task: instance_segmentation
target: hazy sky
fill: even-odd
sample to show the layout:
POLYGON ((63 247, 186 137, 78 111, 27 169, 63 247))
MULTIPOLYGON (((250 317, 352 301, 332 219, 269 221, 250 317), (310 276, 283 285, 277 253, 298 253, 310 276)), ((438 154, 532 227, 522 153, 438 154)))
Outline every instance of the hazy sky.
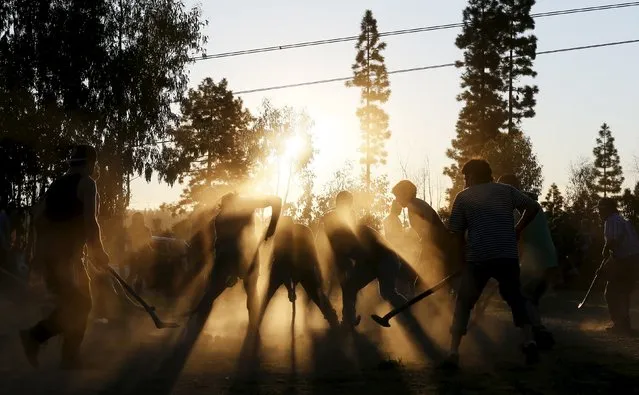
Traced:
MULTIPOLYGON (((628 185, 639 180, 632 157, 639 154, 639 43, 620 46, 538 56, 535 65, 539 90, 536 118, 524 122, 523 129, 531 138, 543 170, 545 190, 553 181, 562 186, 567 182, 569 164, 583 157, 590 157, 600 125, 607 121, 615 137, 628 185)), ((190 5, 202 4, 204 17, 210 22, 205 31, 209 38, 206 51, 210 54, 358 34, 361 19, 366 9, 372 9, 380 31, 385 31, 460 22, 466 0, 343 1, 329 0, 318 2, 283 0, 264 1, 244 0, 240 1, 186 1, 190 5)), ((400 159, 415 171, 429 159, 434 187, 439 177, 443 191, 450 181, 440 173, 450 162, 444 154, 455 134, 455 124, 461 104, 454 99, 459 92, 460 69, 444 68, 390 76, 392 95, 384 108, 389 113, 392 136, 388 143, 389 161, 386 169, 392 183, 401 178, 400 159)), ((232 90, 239 91, 323 79, 348 76, 355 56, 354 41, 277 52, 201 61, 189 67, 191 86, 195 86, 204 78, 227 79, 232 90)), ((267 97, 277 106, 287 105, 307 111, 317 124, 314 131, 319 152, 314 164, 321 184, 348 159, 358 159, 357 149, 359 133, 355 110, 359 103, 359 90, 335 83, 241 95, 245 103, 252 111, 267 97)), ((624 40, 639 39, 639 7, 536 19, 536 31, 539 51, 624 40)), ((459 29, 452 29, 391 37, 387 37, 386 63, 389 70, 448 63, 461 58, 461 51, 453 44, 459 29)), ((149 184, 139 180, 134 181, 132 204, 134 208, 156 207, 163 202, 174 202, 179 196, 181 187, 170 188, 154 180, 149 184)), ((611 0, 538 0, 533 13, 615 3, 611 0)))

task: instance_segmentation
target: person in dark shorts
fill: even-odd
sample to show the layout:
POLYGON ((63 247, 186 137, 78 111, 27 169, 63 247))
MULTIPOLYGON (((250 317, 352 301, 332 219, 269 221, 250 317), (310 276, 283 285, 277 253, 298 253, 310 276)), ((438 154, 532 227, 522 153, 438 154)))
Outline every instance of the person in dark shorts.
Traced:
POLYGON ((466 333, 471 312, 489 279, 494 278, 499 284, 500 295, 510 307, 515 325, 522 329, 524 337, 523 349, 527 363, 536 363, 539 358, 525 299, 521 291, 517 240, 523 229, 532 221, 539 211, 538 205, 524 194, 509 185, 494 183, 490 166, 486 161, 477 159, 468 161, 463 167, 462 172, 465 178, 466 188, 455 197, 448 228, 455 234, 460 249, 465 250, 465 265, 456 299, 451 332, 451 343, 449 355, 443 367, 457 367, 459 360, 459 348, 462 338, 466 333), (521 220, 514 226, 513 212, 516 208, 523 213, 521 220))
POLYGON ((362 253, 355 259, 355 263, 344 282, 343 289, 343 324, 350 326, 356 326, 360 321, 361 317, 356 314, 357 293, 371 282, 377 280, 381 297, 395 307, 399 307, 407 302, 407 298, 397 291, 397 285, 400 278, 402 264, 407 264, 391 247, 378 232, 369 226, 360 223, 356 228, 356 236, 362 253))
POLYGON ((452 272, 457 262, 456 251, 451 249, 451 238, 450 233, 437 213, 428 203, 421 199, 417 198, 417 188, 410 180, 402 180, 395 185, 391 191, 399 205, 408 209, 408 215, 411 228, 415 230, 419 237, 421 249, 418 260, 417 265, 424 267, 425 279, 429 284, 437 283, 444 277, 452 272))
POLYGON ((109 258, 102 245, 100 228, 96 215, 98 195, 95 182, 91 177, 97 165, 96 149, 88 145, 79 145, 74 151, 69 161, 70 167, 66 174, 54 181, 45 194, 44 199, 34 210, 37 233, 33 263, 42 273, 49 290, 58 297, 56 308, 49 316, 31 328, 20 332, 21 341, 28 360, 34 367, 38 365, 38 354, 40 346, 54 336, 61 335, 63 339, 62 352, 62 368, 73 368, 80 367, 79 354, 92 304, 89 281, 83 259, 83 252, 86 244, 98 270, 105 271, 109 263, 109 258))
MULTIPOLYGON (((335 208, 324 215, 320 221, 316 241, 320 254, 329 262, 326 266, 329 280, 336 278, 341 288, 342 296, 346 293, 345 284, 356 261, 366 256, 360 244, 356 232, 357 221, 353 207, 353 195, 347 191, 341 191, 335 197, 335 208)), ((349 323, 356 326, 359 321, 349 323)), ((354 316, 348 319, 353 320, 354 316)))
POLYGON ((260 322, 270 301, 278 288, 284 284, 288 292, 289 300, 293 304, 296 299, 295 291, 297 284, 301 285, 309 298, 320 310, 331 327, 335 328, 339 325, 338 316, 322 288, 322 280, 314 237, 310 228, 301 224, 294 223, 292 217, 286 216, 280 219, 274 238, 273 252, 269 283, 260 314, 260 322))
POLYGON ((201 251, 201 260, 210 254, 214 255, 213 265, 206 286, 205 293, 195 309, 198 326, 203 326, 209 315, 215 300, 222 294, 224 290, 233 286, 241 278, 247 295, 247 307, 249 315, 249 324, 251 328, 256 328, 259 307, 257 302, 257 279, 259 275, 259 249, 262 244, 256 233, 255 220, 255 210, 271 207, 272 213, 269 226, 264 237, 265 241, 274 235, 281 210, 282 201, 278 196, 255 197, 244 197, 234 193, 228 193, 221 198, 220 208, 210 225, 214 229, 210 232, 216 235, 213 245, 214 251, 201 251))
POLYGON ((639 237, 633 225, 619 214, 616 201, 611 198, 602 198, 598 204, 598 210, 601 218, 604 222, 604 232, 605 244, 602 254, 605 260, 609 256, 613 258, 603 267, 603 274, 607 281, 605 292, 605 296, 612 324, 607 328, 608 332, 624 335, 633 335, 629 314, 630 306, 630 297, 639 279, 639 237))

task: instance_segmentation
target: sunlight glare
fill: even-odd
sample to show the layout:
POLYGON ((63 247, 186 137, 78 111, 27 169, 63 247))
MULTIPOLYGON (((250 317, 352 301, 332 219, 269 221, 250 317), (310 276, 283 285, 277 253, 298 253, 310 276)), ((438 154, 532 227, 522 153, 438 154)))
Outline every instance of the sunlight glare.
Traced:
POLYGON ((305 147, 305 141, 297 134, 292 136, 286 141, 285 146, 285 150, 284 155, 287 160, 292 160, 301 154, 305 147))

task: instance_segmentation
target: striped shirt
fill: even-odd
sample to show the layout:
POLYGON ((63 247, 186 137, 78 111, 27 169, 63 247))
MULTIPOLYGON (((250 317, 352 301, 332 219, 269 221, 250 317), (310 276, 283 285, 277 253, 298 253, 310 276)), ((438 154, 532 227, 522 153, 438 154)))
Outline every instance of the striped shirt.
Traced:
POLYGON ((508 185, 491 182, 472 186, 459 193, 455 198, 449 222, 449 229, 455 233, 461 233, 468 232, 466 246, 466 258, 468 262, 478 262, 495 259, 518 259, 518 249, 517 240, 513 218, 513 210, 517 209, 523 211, 535 203, 534 201, 516 189, 508 185))
POLYGON ((607 243, 614 241, 615 243, 612 253, 614 258, 625 258, 634 255, 639 254, 639 238, 632 224, 621 216, 619 213, 615 213, 607 217, 604 223, 604 236, 607 243))

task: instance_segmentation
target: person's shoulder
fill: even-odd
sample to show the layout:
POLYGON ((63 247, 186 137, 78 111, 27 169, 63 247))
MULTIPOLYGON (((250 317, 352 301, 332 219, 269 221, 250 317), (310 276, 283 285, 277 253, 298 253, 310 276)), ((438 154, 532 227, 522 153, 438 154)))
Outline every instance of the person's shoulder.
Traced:
POLYGON ((477 187, 474 186, 472 187, 466 188, 462 190, 456 194, 454 200, 453 198, 453 203, 460 204, 464 202, 468 199, 468 197, 473 195, 477 190, 472 190, 477 187))
POLYGON ((85 193, 92 194, 96 194, 97 192, 97 187, 96 183, 94 179, 87 175, 83 175, 79 177, 78 186, 78 190, 85 193))
POLYGON ((611 215, 606 219, 605 223, 624 223, 628 221, 619 213, 615 213, 611 215))
POLYGON ((410 212, 411 211, 415 211, 423 213, 429 213, 434 212, 434 210, 430 204, 423 200, 418 198, 413 198, 415 199, 412 199, 408 207, 410 212))

